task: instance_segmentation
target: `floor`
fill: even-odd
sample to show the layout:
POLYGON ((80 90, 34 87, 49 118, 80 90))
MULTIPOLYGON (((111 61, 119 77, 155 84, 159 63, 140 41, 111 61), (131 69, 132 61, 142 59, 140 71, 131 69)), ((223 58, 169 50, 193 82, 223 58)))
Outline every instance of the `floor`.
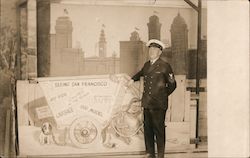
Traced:
MULTIPOLYGON (((208 145, 203 145, 199 147, 198 148, 191 151, 182 151, 180 152, 176 151, 170 152, 165 154, 165 158, 206 158, 208 157, 207 146, 208 145)), ((143 158, 145 157, 143 153, 139 154, 132 154, 112 155, 107 155, 93 156, 75 155, 72 157, 76 158, 143 158)), ((41 158, 55 158, 54 156, 52 157, 38 157, 41 158)), ((73 156, 64 156, 60 158, 67 158, 73 156)), ((57 156, 56 156, 57 158, 59 157, 57 156)), ((32 158, 34 157, 29 157, 32 158)))
MULTIPOLYGON (((205 147, 201 147, 203 148, 199 148, 192 151, 175 152, 170 152, 166 154, 165 153, 165 158, 207 158, 208 156, 207 148, 205 147)), ((140 155, 122 155, 112 156, 108 156, 102 157, 104 156, 98 157, 94 157, 97 158, 142 158, 146 157, 142 154, 140 155)))
MULTIPOLYGON (((206 158, 208 157, 207 152, 201 152, 197 153, 171 153, 165 154, 165 157, 163 158, 206 158)), ((68 157, 73 158, 71 157, 78 158, 143 158, 146 156, 142 155, 119 155, 113 156, 115 155, 99 156, 82 156, 78 155, 80 156, 70 156, 64 157, 66 156, 60 157, 61 158, 70 158, 68 157)), ((56 156, 50 157, 46 157, 42 156, 44 157, 38 157, 40 158, 60 158, 57 156, 55 157, 56 156)), ((34 157, 19 157, 19 156, 16 158, 36 158, 34 157)))
MULTIPOLYGON (((164 158, 207 158, 207 152, 204 152, 200 153, 178 153, 166 154, 164 158)), ((105 158, 110 158, 108 157, 113 158, 144 158, 144 155, 128 155, 126 156, 114 156, 102 157, 105 158)), ((100 157, 95 157, 98 158, 102 158, 100 157)))

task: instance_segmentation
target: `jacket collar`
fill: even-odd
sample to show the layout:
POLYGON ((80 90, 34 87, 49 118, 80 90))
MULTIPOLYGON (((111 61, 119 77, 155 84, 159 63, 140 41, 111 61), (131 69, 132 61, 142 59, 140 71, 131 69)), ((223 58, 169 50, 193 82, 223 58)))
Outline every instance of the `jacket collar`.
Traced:
POLYGON ((159 57, 153 60, 150 60, 150 63, 153 64, 159 59, 159 57))
POLYGON ((152 71, 158 67, 159 67, 159 64, 161 60, 159 57, 154 63, 153 65, 150 65, 150 61, 147 63, 149 64, 147 72, 148 73, 152 72, 152 71))

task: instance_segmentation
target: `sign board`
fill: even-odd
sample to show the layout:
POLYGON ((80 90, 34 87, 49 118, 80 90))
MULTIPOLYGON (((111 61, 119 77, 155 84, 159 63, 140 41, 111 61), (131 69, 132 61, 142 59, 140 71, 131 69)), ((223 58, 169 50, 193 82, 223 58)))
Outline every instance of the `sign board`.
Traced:
MULTIPOLYGON (((38 78, 34 84, 27 81, 18 81, 17 86, 19 143, 20 155, 48 155, 101 154, 136 152, 143 152, 145 149, 144 145, 143 126, 143 116, 140 99, 142 87, 140 83, 136 83, 128 87, 126 84, 130 78, 125 74, 119 74, 115 75, 102 75, 73 77, 53 78, 38 78)), ((188 149, 190 146, 189 142, 190 138, 190 121, 183 122, 167 122, 167 141, 166 149, 188 149)), ((171 97, 170 102, 174 102, 175 97, 171 97)), ((170 113, 175 108, 171 105, 170 113)), ((184 79, 179 80, 177 76, 177 84, 184 79)), ((186 111, 183 116, 189 115, 186 111)), ((186 94, 184 98, 189 99, 186 94)), ((183 106, 185 110, 189 109, 183 106)))

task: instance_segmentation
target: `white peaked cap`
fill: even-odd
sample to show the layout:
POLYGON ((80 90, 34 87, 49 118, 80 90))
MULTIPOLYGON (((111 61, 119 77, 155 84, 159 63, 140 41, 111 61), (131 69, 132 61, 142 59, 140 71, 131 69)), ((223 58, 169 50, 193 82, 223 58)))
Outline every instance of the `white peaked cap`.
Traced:
POLYGON ((151 46, 154 46, 160 48, 162 51, 165 47, 164 43, 156 39, 152 39, 147 42, 146 46, 151 47, 151 46), (160 47, 162 47, 160 48, 160 47), (161 48, 162 48, 162 49, 161 48))

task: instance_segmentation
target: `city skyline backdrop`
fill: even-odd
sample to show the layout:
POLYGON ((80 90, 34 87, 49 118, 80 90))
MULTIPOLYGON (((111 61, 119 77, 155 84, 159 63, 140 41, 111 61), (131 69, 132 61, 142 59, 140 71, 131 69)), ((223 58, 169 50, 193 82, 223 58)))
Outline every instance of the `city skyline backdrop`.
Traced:
MULTIPOLYGON (((54 4, 51 5, 52 10, 51 17, 51 34, 55 34, 55 26, 57 18, 64 16, 68 16, 72 22, 73 29, 72 36, 72 42, 73 48, 82 48, 83 52, 84 52, 86 57, 98 56, 98 43, 101 31, 101 29, 104 29, 106 41, 107 41, 107 56, 111 56, 115 52, 118 57, 120 56, 120 46, 119 41, 129 41, 130 36, 133 31, 138 31, 141 41, 147 42, 148 38, 148 28, 147 24, 149 21, 149 17, 156 14, 159 18, 159 22, 162 24, 161 29, 161 40, 168 45, 171 45, 170 31, 173 20, 179 13, 184 19, 187 25, 188 29, 188 42, 189 40, 188 48, 196 48, 196 44, 197 28, 195 27, 197 22, 197 16, 195 11, 191 9, 187 8, 148 7, 128 6, 109 6, 87 5, 54 4)), ((206 36, 206 28, 202 32, 202 36, 206 36)), ((204 19, 204 26, 207 19, 204 19)))

